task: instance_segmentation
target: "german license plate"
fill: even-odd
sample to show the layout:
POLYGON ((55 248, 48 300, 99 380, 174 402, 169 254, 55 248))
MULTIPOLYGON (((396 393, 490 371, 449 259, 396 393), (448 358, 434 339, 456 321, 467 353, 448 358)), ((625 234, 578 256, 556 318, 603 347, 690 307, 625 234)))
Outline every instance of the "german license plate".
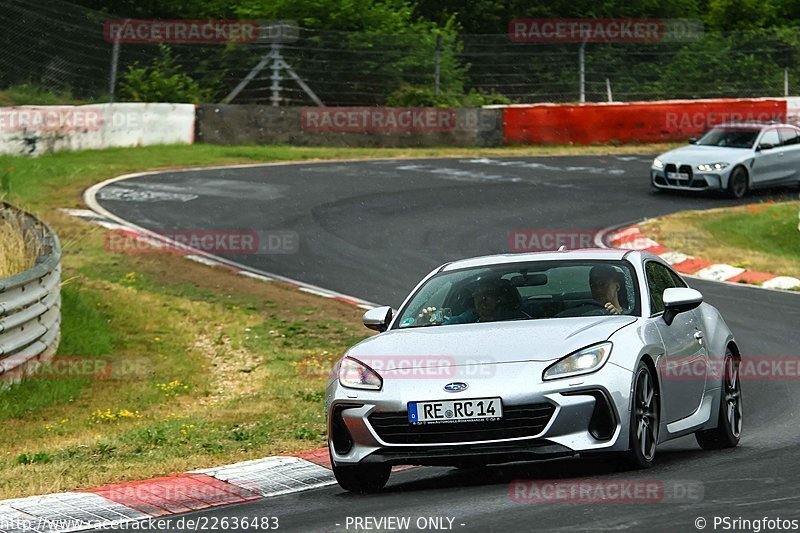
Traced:
POLYGON ((680 172, 667 172, 666 174, 668 179, 684 180, 688 180, 689 179, 689 175, 688 173, 680 172))
POLYGON ((501 398, 481 398, 477 399, 468 399, 433 401, 408 402, 408 415, 410 423, 419 425, 477 421, 497 421, 502 419, 502 403, 501 398))

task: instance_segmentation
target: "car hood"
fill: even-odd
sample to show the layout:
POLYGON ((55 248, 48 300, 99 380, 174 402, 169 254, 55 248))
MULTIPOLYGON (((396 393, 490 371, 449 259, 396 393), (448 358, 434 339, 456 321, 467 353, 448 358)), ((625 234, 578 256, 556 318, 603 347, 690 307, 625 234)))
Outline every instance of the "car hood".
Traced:
POLYGON ((753 156, 752 150, 748 149, 708 146, 688 145, 665 153, 657 157, 664 163, 687 164, 693 165, 725 162, 733 164, 749 158, 753 156))
POLYGON ((595 316, 585 317, 528 320, 504 322, 450 325, 391 330, 363 341, 352 348, 346 354, 374 367, 384 370, 395 368, 399 369, 420 366, 428 367, 479 364, 505 363, 524 361, 553 361, 592 344, 605 341, 616 331, 636 321, 636 317, 624 316, 595 316))

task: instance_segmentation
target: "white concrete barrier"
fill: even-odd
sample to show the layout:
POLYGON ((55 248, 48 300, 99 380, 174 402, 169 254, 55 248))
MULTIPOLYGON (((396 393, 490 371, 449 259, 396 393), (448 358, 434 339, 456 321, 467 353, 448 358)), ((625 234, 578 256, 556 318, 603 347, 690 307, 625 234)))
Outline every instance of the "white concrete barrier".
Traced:
POLYGON ((786 114, 786 119, 787 123, 793 124, 800 125, 800 97, 785 97, 787 107, 786 114))
POLYGON ((36 156, 52 152, 154 145, 159 144, 190 144, 194 143, 195 108, 193 104, 146 103, 120 103, 77 106, 25 106, 0 108, 0 154, 36 156))

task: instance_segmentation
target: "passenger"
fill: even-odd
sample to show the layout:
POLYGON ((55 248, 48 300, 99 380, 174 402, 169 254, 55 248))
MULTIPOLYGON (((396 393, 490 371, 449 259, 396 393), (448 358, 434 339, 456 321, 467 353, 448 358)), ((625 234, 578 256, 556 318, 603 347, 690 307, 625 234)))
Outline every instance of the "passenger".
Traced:
POLYGON ((474 307, 460 314, 445 320, 444 324, 456 324, 482 322, 489 322, 530 318, 530 316, 523 312, 520 307, 520 296, 516 289, 506 280, 500 279, 496 280, 485 280, 480 282, 472 294, 474 307))

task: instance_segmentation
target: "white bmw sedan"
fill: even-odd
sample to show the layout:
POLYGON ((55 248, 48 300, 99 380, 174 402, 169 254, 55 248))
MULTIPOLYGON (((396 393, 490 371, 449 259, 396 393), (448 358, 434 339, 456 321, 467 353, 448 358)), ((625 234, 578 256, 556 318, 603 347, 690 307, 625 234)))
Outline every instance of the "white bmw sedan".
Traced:
POLYGON ((742 198, 751 189, 800 184, 800 128, 786 124, 726 124, 715 127, 698 140, 691 140, 689 146, 679 148, 660 155, 652 162, 650 176, 653 187, 660 189, 687 190, 695 191, 712 190, 726 191, 733 198, 742 198))

